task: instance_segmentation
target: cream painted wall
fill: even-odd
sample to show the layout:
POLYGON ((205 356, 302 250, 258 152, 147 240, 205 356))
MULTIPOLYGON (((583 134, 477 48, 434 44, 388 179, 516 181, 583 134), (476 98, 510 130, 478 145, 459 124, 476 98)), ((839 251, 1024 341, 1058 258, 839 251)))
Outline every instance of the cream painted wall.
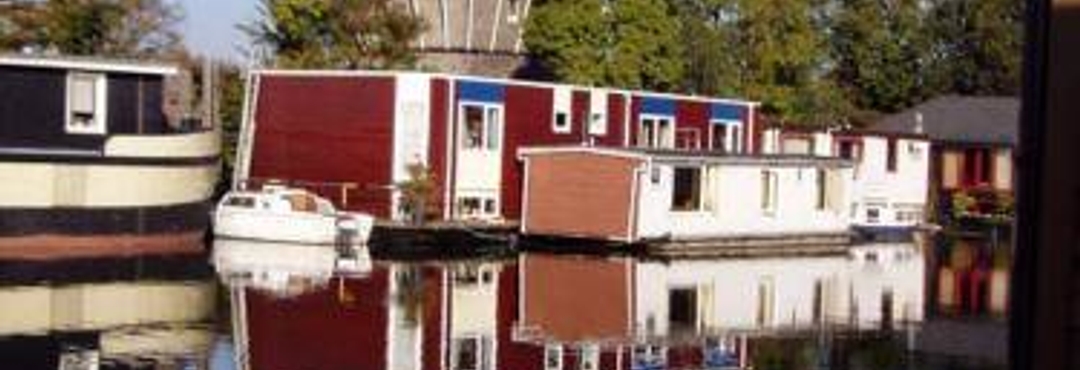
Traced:
POLYGON ((859 247, 849 255, 814 257, 696 260, 678 260, 665 263, 655 262, 639 263, 636 267, 635 326, 641 335, 652 321, 655 334, 663 335, 669 331, 669 291, 674 288, 698 288, 700 301, 698 315, 701 329, 717 330, 805 328, 813 324, 814 287, 820 283, 822 287, 821 301, 825 319, 838 323, 857 322, 860 327, 876 327, 880 318, 881 295, 888 290, 894 293, 894 320, 905 318, 915 321, 922 320, 923 275, 921 255, 913 245, 894 244, 865 247, 875 252, 879 258, 876 263, 865 260, 865 252, 859 247), (772 325, 758 326, 759 287, 764 281, 772 287, 772 325), (854 311, 857 316, 852 321, 853 305, 859 307, 854 311))
POLYGON ((864 136, 862 154, 855 169, 854 196, 856 207, 852 216, 853 223, 866 226, 914 226, 924 219, 925 215, 916 219, 902 221, 897 219, 897 211, 907 211, 918 210, 924 214, 928 195, 930 146, 929 142, 923 140, 897 139, 897 167, 895 172, 887 172, 887 138, 876 136, 864 136), (879 208, 879 222, 870 222, 866 214, 869 208, 879 208))
MULTIPOLYGON (((421 164, 427 166, 430 141, 430 103, 431 91, 430 76, 422 74, 402 73, 396 76, 395 104, 393 146, 392 182, 396 184, 409 180, 408 167, 413 164, 421 164)), ((394 191, 392 199, 392 213, 396 219, 404 219, 405 215, 399 212, 400 192, 394 191)))
POLYGON ((40 333, 50 330, 95 330, 131 325, 157 323, 189 323, 209 320, 213 312, 215 296, 214 284, 203 282, 157 282, 151 283, 123 283, 85 284, 57 287, 40 286, 0 288, 0 335, 40 333))
POLYGON ((994 151, 994 185, 995 189, 1004 190, 1012 190, 1013 186, 1013 182, 1014 162, 1012 154, 1012 149, 1005 148, 1003 149, 998 149, 994 151))
MULTIPOLYGON (((710 182, 712 186, 702 191, 711 193, 714 205, 712 210, 693 212, 671 211, 674 169, 671 165, 653 165, 642 176, 639 195, 638 228, 639 237, 661 237, 669 234, 676 238, 714 237, 790 233, 827 233, 847 231, 848 227, 846 215, 847 195, 838 202, 844 208, 818 210, 817 205, 817 168, 810 166, 723 165, 712 167, 710 182), (777 177, 777 204, 774 212, 767 212, 762 209, 762 170, 776 171, 777 177), (652 170, 658 171, 657 182, 653 182, 652 170)), ((829 171, 840 171, 844 183, 837 185, 850 190, 850 168, 829 169, 829 171)))
POLYGON ((188 166, 184 167, 91 165, 87 166, 40 163, 0 163, 0 187, 0 207, 44 208, 62 206, 121 207, 157 206, 190 203, 206 200, 210 196, 217 177, 217 166, 188 166))
POLYGON ((490 272, 492 277, 490 282, 473 285, 462 285, 451 280, 452 291, 450 295, 452 311, 450 327, 450 334, 456 337, 477 334, 489 334, 494 336, 496 329, 496 317, 498 282, 498 274, 496 265, 484 265, 479 267, 482 273, 485 269, 490 272))
POLYGON ((221 146, 220 131, 213 130, 204 132, 187 134, 169 135, 114 135, 109 137, 105 144, 105 156, 110 157, 170 158, 195 158, 215 156, 220 154, 221 146))

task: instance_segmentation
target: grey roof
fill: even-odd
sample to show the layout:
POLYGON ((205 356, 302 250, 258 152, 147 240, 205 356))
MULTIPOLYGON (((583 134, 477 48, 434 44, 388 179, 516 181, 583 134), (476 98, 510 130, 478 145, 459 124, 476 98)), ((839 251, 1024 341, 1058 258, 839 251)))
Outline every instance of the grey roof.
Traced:
POLYGON ((917 133, 917 115, 922 114, 922 131, 932 140, 959 143, 972 143, 1016 145, 1018 138, 1020 100, 1016 97, 984 97, 942 96, 895 114, 887 116, 871 126, 871 130, 887 132, 917 133))
POLYGON ((176 75, 179 71, 177 65, 132 58, 128 59, 112 58, 93 56, 81 56, 9 53, 0 53, 0 66, 13 66, 39 68, 62 69, 141 74, 176 75))

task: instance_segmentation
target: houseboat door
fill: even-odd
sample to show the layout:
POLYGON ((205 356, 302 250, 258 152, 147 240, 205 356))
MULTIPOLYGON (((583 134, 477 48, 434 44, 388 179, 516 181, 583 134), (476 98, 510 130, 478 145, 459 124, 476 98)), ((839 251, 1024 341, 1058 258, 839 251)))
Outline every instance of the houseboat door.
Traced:
POLYGON ((458 129, 456 175, 454 207, 454 217, 458 219, 496 219, 500 217, 500 192, 504 128, 503 121, 503 108, 501 104, 474 102, 462 102, 459 107, 458 116, 458 129))

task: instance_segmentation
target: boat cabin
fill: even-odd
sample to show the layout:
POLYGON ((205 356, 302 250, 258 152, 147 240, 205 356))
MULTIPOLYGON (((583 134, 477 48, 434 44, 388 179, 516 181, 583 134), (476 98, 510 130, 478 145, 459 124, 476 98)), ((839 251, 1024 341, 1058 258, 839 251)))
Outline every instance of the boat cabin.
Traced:
POLYGON ((527 234, 590 238, 634 243, 652 241, 686 241, 752 237, 773 237, 789 235, 839 235, 848 232, 847 214, 850 204, 852 162, 843 159, 800 155, 763 155, 747 156, 697 151, 673 151, 584 147, 525 148, 520 153, 525 169, 522 232, 527 234))
POLYGON ((267 211, 278 213, 311 213, 323 215, 335 215, 336 211, 332 204, 327 200, 301 189, 291 189, 270 185, 261 192, 253 192, 247 191, 230 193, 222 200, 221 204, 226 207, 267 211))

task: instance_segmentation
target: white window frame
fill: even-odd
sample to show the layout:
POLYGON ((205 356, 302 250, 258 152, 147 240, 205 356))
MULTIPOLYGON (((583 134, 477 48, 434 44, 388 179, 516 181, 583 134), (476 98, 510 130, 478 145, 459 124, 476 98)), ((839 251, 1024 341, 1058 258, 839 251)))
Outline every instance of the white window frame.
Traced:
POLYGON ((553 96, 553 108, 551 120, 552 132, 559 134, 568 134, 572 132, 573 122, 572 108, 573 94, 573 90, 565 87, 557 87, 552 90, 553 96), (560 125, 558 119, 560 115, 565 116, 564 124, 560 125))
POLYGON ((456 337, 451 340, 451 369, 456 370, 491 370, 492 361, 488 358, 491 344, 485 347, 486 337, 482 335, 473 334, 471 335, 465 335, 456 337), (474 368, 463 368, 459 367, 458 359, 461 349, 459 343, 465 341, 473 341, 475 346, 476 353, 475 355, 476 363, 474 368))
POLYGON ((72 71, 68 73, 66 80, 65 99, 65 132, 69 134, 104 135, 107 133, 107 80, 106 75, 98 73, 92 73, 77 71, 72 71), (88 126, 78 126, 74 124, 73 99, 75 80, 82 78, 93 79, 94 89, 94 114, 92 124, 88 126))
POLYGON ((706 181, 707 172, 705 166, 673 166, 671 174, 671 201, 669 205, 669 211, 676 213, 687 214, 702 213, 707 211, 704 203, 707 182, 706 181), (698 197, 696 206, 692 209, 681 210, 675 208, 674 202, 675 190, 677 182, 676 179, 676 174, 679 169, 689 169, 698 171, 698 197))
POLYGON ((460 194, 456 196, 456 209, 459 217, 469 219, 490 219, 500 217, 501 204, 498 196, 487 196, 470 193, 468 194, 460 194), (467 199, 476 199, 478 202, 478 211, 474 213, 466 213, 464 204, 467 199), (493 205, 493 209, 489 213, 486 209, 486 206, 489 202, 493 205))
POLYGON ((774 170, 762 170, 761 172, 764 182, 761 190, 762 194, 762 199, 767 199, 767 204, 762 204, 761 210, 765 215, 770 217, 775 216, 779 207, 779 173, 774 170))
POLYGON ((548 344, 544 346, 543 367, 546 370, 562 370, 564 366, 563 360, 564 352, 562 345, 558 344, 548 344), (551 366, 552 355, 554 355, 555 365, 551 366))
POLYGON ((580 354, 578 364, 578 370, 600 370, 600 352, 598 344, 589 343, 580 346, 580 354))
POLYGON ((458 121, 459 133, 458 144, 463 151, 485 151, 500 152, 504 146, 505 132, 505 121, 504 108, 503 104, 469 101, 459 102, 458 117, 458 121), (471 107, 474 108, 480 108, 482 117, 481 131, 481 141, 479 147, 469 147, 466 143, 468 131, 466 116, 466 109, 471 107), (491 149, 489 111, 494 109, 497 122, 498 142, 496 148, 491 149))
POLYGON ((637 131, 637 141, 639 147, 659 149, 675 149, 676 118, 670 115, 648 114, 640 114, 638 118, 637 131), (652 121, 652 126, 653 134, 649 143, 641 143, 644 131, 646 119, 652 121), (659 129, 661 125, 660 121, 666 121, 670 128, 668 137, 662 137, 659 129))
POLYGON ((718 144, 713 141, 715 136, 714 134, 716 129, 721 128, 725 131, 724 143, 720 143, 725 153, 742 153, 741 145, 743 141, 738 139, 741 135, 741 130, 742 122, 736 120, 712 119, 709 123, 708 144, 710 149, 716 150, 718 144))

